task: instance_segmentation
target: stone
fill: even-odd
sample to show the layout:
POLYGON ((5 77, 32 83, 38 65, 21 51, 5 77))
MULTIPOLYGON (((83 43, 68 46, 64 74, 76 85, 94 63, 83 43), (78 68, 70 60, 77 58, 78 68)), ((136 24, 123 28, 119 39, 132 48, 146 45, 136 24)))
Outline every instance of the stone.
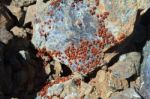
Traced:
MULTIPOLYGON (((134 27, 134 23, 136 19, 137 10, 142 9, 147 10, 149 7, 150 1, 148 0, 144 2, 142 0, 134 1, 111 1, 97 0, 93 1, 83 0, 78 1, 70 0, 53 0, 55 1, 50 1, 50 3, 42 8, 37 8, 36 15, 33 22, 32 21, 33 27, 33 31, 32 42, 35 47, 40 51, 38 52, 48 53, 49 56, 53 57, 53 59, 58 61, 64 64, 69 66, 73 72, 77 71, 83 74, 86 74, 92 71, 97 67, 101 66, 107 63, 108 61, 105 62, 103 59, 104 57, 104 51, 105 51, 114 45, 116 45, 121 42, 132 33, 134 27)), ((45 57, 42 54, 41 57, 45 57)))
POLYGON ((52 87, 48 88, 47 96, 48 94, 48 96, 59 95, 61 94, 64 88, 64 85, 62 84, 58 84, 54 85, 52 87))
POLYGON ((93 88, 92 86, 84 82, 81 82, 81 83, 80 96, 83 97, 84 95, 88 95, 92 92, 93 88))
POLYGON ((11 30, 15 36, 24 38, 28 36, 27 35, 24 29, 22 28, 20 28, 16 26, 11 29, 11 30))
POLYGON ((36 14, 36 7, 38 6, 34 5, 32 5, 28 7, 26 13, 25 20, 24 24, 26 24, 33 21, 36 14))
POLYGON ((119 61, 115 63, 112 67, 110 67, 111 70, 113 75, 119 78, 125 78, 123 79, 129 78, 135 74, 139 75, 137 74, 139 74, 140 61, 141 57, 140 53, 136 52, 131 52, 120 56, 119 61))
POLYGON ((123 90, 128 88, 129 87, 128 82, 126 79, 122 79, 114 77, 111 73, 103 70, 102 70, 98 71, 98 72, 95 79, 94 83, 91 83, 92 86, 95 86, 96 90, 96 91, 101 98, 103 99, 107 99, 114 93, 119 90, 123 90))
POLYGON ((11 5, 22 7, 23 6, 28 6, 36 2, 36 0, 12 0, 11 5))
POLYGON ((76 78, 79 76, 75 76, 75 78, 73 74, 71 77, 66 77, 58 78, 54 80, 49 82, 48 84, 44 86, 42 90, 38 93, 37 98, 38 99, 39 97, 43 98, 44 97, 48 97, 53 99, 56 95, 59 99, 61 98, 66 99, 78 99, 86 97, 85 99, 90 99, 88 98, 92 97, 93 86, 90 85, 90 84, 83 82, 80 78, 76 78))
POLYGON ((37 0, 37 3, 29 6, 30 7, 24 7, 24 9, 26 12, 25 18, 24 25, 31 22, 32 23, 33 22, 35 17, 36 17, 36 13, 43 11, 44 8, 49 5, 50 2, 44 3, 43 0, 37 0))
POLYGON ((141 66, 141 79, 142 77, 141 82, 141 89, 140 87, 141 93, 145 99, 149 99, 150 97, 149 91, 150 91, 149 83, 150 81, 150 41, 147 41, 143 49, 143 54, 144 58, 142 63, 141 66))
MULTIPOLYGON (((7 23, 8 21, 3 14, 2 11, 5 11, 3 7, 4 6, 0 6, 0 16, 1 14, 0 19, 0 28, 4 27, 7 23)), ((1 4, 0 3, 0 5, 1 5, 1 4)), ((10 18, 10 17, 9 16, 9 18, 10 18)))
POLYGON ((142 97, 134 90, 136 89, 130 88, 129 88, 125 90, 120 92, 121 93, 119 93, 115 95, 111 95, 113 96, 108 99, 142 99, 142 97))
POLYGON ((7 28, 0 28, 0 42, 1 42, 5 44, 9 44, 8 43, 13 37, 13 36, 10 32, 5 29, 7 28))
POLYGON ((104 60, 104 62, 105 60, 108 64, 114 57, 115 56, 119 54, 117 52, 114 52, 110 53, 105 53, 104 60))
POLYGON ((20 7, 15 7, 17 6, 9 5, 11 6, 7 6, 7 7, 13 15, 17 17, 18 21, 23 17, 23 12, 20 7))
POLYGON ((115 77, 112 75, 110 75, 110 77, 108 81, 109 85, 108 85, 112 91, 120 90, 128 88, 129 84, 128 86, 128 81, 125 79, 119 79, 115 77))
POLYGON ((54 66, 57 77, 58 75, 59 77, 62 71, 62 67, 60 63, 61 62, 55 61, 55 65, 54 66))

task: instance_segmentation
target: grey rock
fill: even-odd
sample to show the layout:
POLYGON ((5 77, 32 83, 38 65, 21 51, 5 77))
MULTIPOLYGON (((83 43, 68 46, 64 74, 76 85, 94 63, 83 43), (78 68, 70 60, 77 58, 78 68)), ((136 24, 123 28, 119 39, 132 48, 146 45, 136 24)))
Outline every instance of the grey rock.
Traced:
POLYGON ((64 85, 62 84, 58 84, 54 85, 52 87, 48 88, 48 94, 47 95, 49 96, 60 95, 62 92, 64 88, 64 85))
POLYGON ((23 38, 27 37, 26 31, 22 28, 20 28, 16 26, 11 29, 11 30, 15 36, 23 38))
POLYGON ((136 89, 130 88, 127 89, 117 94, 110 97, 109 99, 142 99, 140 95, 134 90, 136 89))
POLYGON ((20 21, 24 14, 24 13, 20 7, 12 6, 14 5, 11 5, 7 6, 7 7, 12 14, 16 17, 18 21, 20 21))
POLYGON ((32 5, 28 7, 26 13, 24 25, 25 24, 33 21, 36 14, 36 10, 37 6, 36 5, 32 5))
POLYGON ((59 96, 59 99, 61 98, 66 99, 80 99, 82 97, 86 96, 87 99, 89 98, 89 93, 90 95, 93 90, 93 86, 82 81, 78 77, 74 76, 73 77, 68 80, 67 80, 63 82, 60 82, 62 81, 56 83, 56 84, 54 83, 51 85, 51 82, 56 82, 55 80, 48 83, 50 86, 46 85, 44 89, 45 90, 42 90, 39 92, 44 91, 48 92, 46 93, 45 94, 41 96, 42 95, 38 94, 37 95, 36 99, 40 99, 41 97, 41 99, 45 97, 49 97, 48 96, 52 98, 52 99, 56 96, 59 96))
POLYGON ((137 74, 139 74, 140 61, 141 57, 140 53, 136 52, 130 52, 132 53, 125 54, 121 56, 120 57, 119 61, 116 63, 111 67, 112 73, 115 77, 120 78, 125 78, 123 79, 129 78, 135 74, 139 75, 137 74))
MULTIPOLYGON (((33 31, 32 42, 35 47, 40 51, 44 49, 45 49, 46 52, 50 53, 55 51, 60 53, 60 56, 51 55, 54 59, 63 63, 66 65, 69 65, 72 71, 79 71, 80 73, 87 74, 84 72, 91 72, 94 68, 102 65, 106 63, 104 62, 103 61, 103 52, 110 47, 115 44, 113 41, 120 42, 130 35, 132 32, 134 28, 134 23, 136 20, 137 11, 140 9, 144 9, 145 12, 148 9, 150 4, 150 0, 146 0, 143 2, 142 0, 124 1, 120 1, 114 0, 116 1, 104 0, 96 0, 97 2, 93 1, 83 0, 83 2, 74 2, 74 0, 61 0, 63 1, 59 2, 50 3, 50 5, 45 5, 44 7, 40 8, 37 7, 36 17, 34 18, 33 25, 33 31), (74 56, 74 54, 74 53, 70 52, 73 51, 77 54, 76 49, 80 49, 81 51, 80 46, 82 40, 87 40, 85 41, 92 42, 90 48, 90 46, 87 47, 87 51, 82 51, 87 53, 87 55, 82 56, 87 58, 85 59, 87 60, 73 59, 68 56, 74 56), (113 37, 109 39, 112 42, 110 42, 105 43, 105 39, 107 42, 108 38, 106 40, 104 36, 99 36, 99 37, 95 35, 103 25, 108 29, 108 32, 106 32, 106 35, 110 33, 113 37), (94 57, 97 55, 92 55, 91 51, 91 47, 97 48, 97 49, 101 51, 98 55, 100 54, 100 57, 94 57), (103 45, 104 43, 104 48, 99 48, 98 45, 93 44, 94 40, 101 41, 103 45), (109 13, 108 18, 107 17, 104 21, 102 17, 97 18, 96 16, 98 14, 102 15, 107 13, 109 13), (98 60, 96 65, 92 66, 85 66, 88 64, 90 65, 90 62, 93 62, 93 60, 98 60), (66 50, 73 47, 71 45, 75 46, 75 48, 69 50, 69 51, 72 55, 70 55, 66 54, 66 50), (93 12, 92 15, 89 10, 92 10, 89 8, 93 8, 96 10, 94 10, 96 14, 95 16, 93 12), (99 27, 99 21, 101 25, 99 27), (98 6, 95 8, 93 7, 98 6)), ((75 56, 80 56, 81 54, 77 55, 76 54, 75 56)), ((128 65, 132 65, 130 64, 125 64, 128 65)), ((133 74, 129 75, 130 76, 133 74)))
POLYGON ((143 49, 143 54, 144 58, 141 67, 142 65, 141 70, 141 76, 142 80, 141 87, 141 92, 143 96, 144 97, 146 98, 144 99, 149 99, 150 97, 149 90, 150 92, 150 86, 149 88, 150 84, 149 81, 150 83, 150 41, 147 41, 143 49))
POLYGON ((0 28, 5 28, 9 29, 13 27, 16 23, 17 22, 17 18, 14 17, 11 12, 5 5, 0 3, 0 28))

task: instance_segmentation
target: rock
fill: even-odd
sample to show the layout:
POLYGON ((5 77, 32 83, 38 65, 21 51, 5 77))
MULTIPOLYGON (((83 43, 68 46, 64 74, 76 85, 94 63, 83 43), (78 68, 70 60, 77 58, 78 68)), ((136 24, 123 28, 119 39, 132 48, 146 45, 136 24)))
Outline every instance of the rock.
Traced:
POLYGON ((127 89, 121 92, 116 95, 111 95, 113 96, 108 99, 142 99, 142 97, 134 90, 136 89, 130 88, 127 89))
POLYGON ((64 77, 56 79, 53 81, 51 81, 44 87, 43 88, 38 94, 37 99, 40 97, 42 98, 44 97, 48 97, 53 99, 56 95, 59 99, 61 98, 66 99, 81 99, 79 98, 83 97, 81 98, 88 97, 84 99, 90 99, 88 98, 92 97, 93 86, 90 85, 84 82, 79 78, 76 77, 78 76, 73 77, 75 76, 67 78, 64 77))
POLYGON ((8 44, 8 43, 13 37, 13 35, 8 31, 4 28, 0 28, 0 42, 5 43, 3 44, 8 44))
POLYGON ((25 38, 27 35, 24 29, 22 28, 20 28, 16 26, 11 29, 11 30, 15 36, 25 38))
POLYGON ((36 0, 12 0, 11 6, 12 5, 21 7, 24 6, 28 6, 36 2, 36 0))
POLYGON ((23 17, 23 12, 20 7, 18 7, 10 5, 11 6, 7 6, 7 7, 13 15, 17 17, 18 21, 23 17))
POLYGON ((33 21, 36 15, 36 7, 38 6, 34 5, 32 5, 28 7, 26 13, 25 20, 24 24, 26 24, 33 21))
MULTIPOLYGON (((8 21, 5 17, 6 16, 2 15, 2 11, 4 11, 4 10, 3 6, 0 6, 0 15, 1 13, 0 20, 0 28, 4 27, 8 21)), ((1 5, 1 4, 0 3, 0 5, 1 5)), ((10 18, 10 17, 9 16, 9 18, 10 18)))
MULTIPOLYGON (((112 46, 122 42, 126 37, 132 33, 134 27, 134 23, 136 19, 137 9, 143 9, 147 10, 149 6, 150 2, 149 0, 146 0, 144 3, 142 0, 134 1, 127 1, 129 2, 123 1, 120 2, 116 1, 101 1, 97 0, 92 2, 87 0, 79 1, 74 2, 74 0, 70 0, 62 1, 55 0, 50 2, 50 5, 45 5, 42 9, 37 8, 37 12, 33 22, 33 31, 32 42, 35 47, 41 52, 45 53, 46 52, 56 60, 66 65, 69 65, 73 72, 77 71, 83 74, 86 74, 94 70, 94 69, 107 63, 103 61, 104 55, 104 51, 112 46)), ((40 56, 43 57, 45 56, 40 56)), ((110 59, 105 59, 108 60, 110 59)))
POLYGON ((143 54, 144 58, 141 67, 142 65, 141 70, 141 76, 142 80, 141 85, 141 90, 140 88, 141 92, 141 93, 145 99, 149 99, 150 97, 149 91, 150 91, 149 83, 150 81, 150 41, 147 41, 143 49, 143 54))
POLYGON ((123 79, 129 78, 135 74, 139 75, 137 74, 139 74, 140 61, 141 57, 140 53, 136 52, 130 52, 132 53, 125 54, 121 56, 120 57, 118 62, 113 65, 110 69, 111 69, 113 75, 119 78, 125 78, 123 79))
POLYGON ((122 90, 128 88, 129 84, 128 86, 128 81, 126 79, 122 79, 114 77, 110 72, 107 72, 103 70, 102 70, 98 71, 98 72, 95 79, 95 83, 91 83, 94 87, 95 85, 96 91, 101 98, 104 99, 108 99, 111 95, 113 93, 119 90, 122 90))
POLYGON ((50 66, 50 64, 47 64, 45 67, 45 72, 48 76, 49 75, 51 71, 50 66))
POLYGON ((30 35, 32 35, 33 34, 32 29, 28 28, 25 28, 25 32, 30 35))
POLYGON ((36 17, 36 13, 43 11, 44 8, 50 4, 50 2, 44 3, 43 0, 37 0, 37 3, 29 6, 30 7, 24 7, 25 12, 26 10, 25 20, 24 24, 26 24, 30 22, 33 22, 35 17, 36 17))
POLYGON ((108 64, 114 57, 115 56, 119 54, 117 52, 114 52, 110 53, 105 53, 104 60, 104 62, 105 60, 108 64))
POLYGON ((58 84, 54 85, 52 87, 48 88, 48 90, 47 95, 50 96, 56 95, 60 95, 64 89, 64 85, 62 84, 58 84))
MULTIPOLYGON (((43 0, 38 0, 38 2, 36 4, 32 5, 31 5, 25 9, 24 10, 26 11, 25 20, 24 24, 26 24, 30 22, 33 22, 36 16, 37 12, 39 12, 43 11, 44 8, 49 5, 49 2, 45 3, 44 4, 43 0), (41 10, 41 8, 42 8, 42 9, 41 10)), ((25 7, 24 6, 24 8, 25 8, 25 7)))
POLYGON ((124 79, 129 78, 133 75, 136 74, 135 67, 134 69, 134 64, 130 62, 119 62, 115 63, 111 69, 114 76, 118 77, 119 78, 126 78, 124 79))
POLYGON ((128 86, 128 81, 124 79, 119 79, 115 77, 112 75, 110 75, 110 77, 108 81, 109 83, 109 85, 108 85, 112 91, 120 90, 128 88, 129 84, 128 86))
POLYGON ((82 82, 81 83, 80 96, 83 97, 85 96, 83 95, 88 95, 92 92, 93 88, 94 87, 86 83, 82 82))
POLYGON ((130 81, 130 88, 134 88, 138 89, 138 92, 141 86, 141 78, 139 77, 137 77, 137 79, 133 81, 130 81))
POLYGON ((58 75, 59 77, 62 71, 62 68, 61 64, 57 61, 55 61, 55 65, 54 66, 57 77, 58 75))

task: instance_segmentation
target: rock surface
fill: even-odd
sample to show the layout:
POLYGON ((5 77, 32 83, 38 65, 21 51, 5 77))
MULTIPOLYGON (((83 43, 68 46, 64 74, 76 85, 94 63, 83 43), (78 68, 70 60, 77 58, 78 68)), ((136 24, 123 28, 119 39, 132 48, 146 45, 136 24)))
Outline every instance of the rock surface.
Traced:
POLYGON ((8 31, 4 28, 0 28, 0 42, 5 43, 3 44, 8 44, 8 43, 13 37, 13 35, 8 31))
POLYGON ((91 84, 94 86, 96 86, 96 92, 104 99, 108 99, 111 95, 113 93, 119 90, 122 90, 128 88, 128 86, 129 86, 127 81, 126 79, 122 79, 114 77, 110 72, 107 72, 103 70, 99 70, 101 71, 98 71, 97 75, 93 83, 91 80, 91 84))
POLYGON ((150 41, 147 41, 143 49, 143 53, 144 59, 142 65, 141 69, 142 67, 141 71, 142 75, 141 74, 142 80, 142 87, 141 85, 142 88, 141 89, 142 93, 146 99, 150 98, 149 90, 150 90, 149 84, 150 80, 150 41))
POLYGON ((135 74, 138 74, 140 69, 140 61, 141 57, 140 53, 134 52, 130 52, 132 53, 125 54, 121 56, 120 55, 119 61, 114 64, 111 68, 112 72, 113 75, 119 78, 125 78, 123 79, 129 78, 135 74))
POLYGON ((130 88, 127 89, 121 92, 116 95, 113 96, 109 99, 142 99, 142 97, 134 90, 136 89, 130 88))
POLYGON ((135 20, 136 22, 136 16, 138 9, 142 9, 147 10, 149 6, 149 0, 147 0, 144 2, 140 0, 136 1, 113 1, 105 0, 107 1, 99 0, 92 1, 84 0, 77 1, 71 0, 56 0, 51 2, 49 5, 45 5, 39 12, 37 8, 36 16, 33 22, 33 32, 32 42, 39 51, 44 53, 47 52, 49 57, 50 56, 56 60, 67 65, 69 65, 72 71, 77 71, 83 74, 86 74, 90 72, 95 68, 105 64, 103 60, 103 52, 111 46, 121 42, 132 33, 135 20))
POLYGON ((31 5, 31 4, 36 2, 36 0, 12 0, 12 5, 22 7, 23 6, 27 6, 31 5))
POLYGON ((55 98, 55 96, 59 99, 61 98, 66 99, 77 99, 81 98, 88 99, 86 98, 90 99, 94 96, 91 94, 93 90, 93 87, 90 85, 80 80, 82 79, 78 78, 74 77, 76 78, 73 77, 72 79, 63 78, 62 76, 62 78, 58 78, 57 80, 49 82, 44 88, 43 91, 42 89, 40 93, 39 91, 37 98, 35 99, 40 99, 45 97, 49 98, 53 98, 51 99, 55 98))
POLYGON ((17 27, 13 27, 11 30, 15 36, 25 38, 27 36, 26 31, 22 28, 20 28, 16 26, 17 27))
POLYGON ((148 41, 143 50, 143 58, 141 54, 142 47, 147 39, 149 39, 150 25, 149 26, 150 20, 150 9, 147 11, 150 5, 150 0, 120 0, 122 1, 114 0, 0 0, 0 99, 50 99, 81 99, 139 99, 143 98, 148 99, 150 98, 149 91, 149 63, 150 43, 148 41), (140 62, 142 62, 142 66, 140 68, 140 62))

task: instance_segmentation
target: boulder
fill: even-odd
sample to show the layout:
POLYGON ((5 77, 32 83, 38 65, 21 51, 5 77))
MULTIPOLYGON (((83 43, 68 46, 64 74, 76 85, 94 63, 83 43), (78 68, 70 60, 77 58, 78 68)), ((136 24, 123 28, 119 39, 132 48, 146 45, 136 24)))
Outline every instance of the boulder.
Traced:
MULTIPOLYGON (((147 10, 150 4, 149 0, 144 1, 140 0, 129 1, 131 0, 123 1, 98 0, 91 1, 90 0, 53 0, 49 3, 44 4, 43 2, 37 3, 37 8, 35 17, 32 23, 33 25, 33 31, 32 42, 36 49, 37 49, 42 53, 47 53, 47 55, 53 57, 53 59, 58 61, 64 64, 69 66, 73 72, 77 71, 83 74, 86 74, 92 71, 97 67, 98 67, 103 65, 107 63, 103 60, 104 56, 104 51, 111 47, 120 43, 133 32, 134 27, 134 23, 138 20, 136 16, 139 9, 147 10), (43 7, 39 8, 40 5, 44 5, 43 7)), ((43 54, 41 54, 41 57, 44 57, 43 54)))
POLYGON ((113 75, 119 78, 123 78, 126 79, 132 77, 134 75, 139 75, 140 68, 140 64, 141 54, 137 52, 129 52, 131 53, 124 54, 120 56, 119 61, 115 63, 112 67, 110 67, 111 70, 113 75))

